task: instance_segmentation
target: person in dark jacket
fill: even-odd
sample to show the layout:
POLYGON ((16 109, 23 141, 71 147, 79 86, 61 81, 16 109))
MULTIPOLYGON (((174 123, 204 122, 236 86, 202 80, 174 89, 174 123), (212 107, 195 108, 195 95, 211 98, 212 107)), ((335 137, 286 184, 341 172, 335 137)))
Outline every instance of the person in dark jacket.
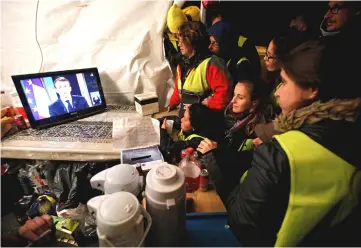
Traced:
MULTIPOLYGON (((227 68, 237 67, 238 61, 243 63, 242 67, 247 65, 244 60, 240 61, 239 60, 244 57, 249 61, 247 62, 251 65, 252 71, 251 75, 255 75, 256 78, 261 76, 261 65, 259 55, 257 49, 252 40, 240 33, 236 28, 236 26, 232 25, 226 16, 227 14, 227 3, 213 1, 213 2, 206 7, 207 17, 209 16, 211 20, 211 24, 209 28, 210 35, 214 37, 211 33, 215 33, 216 29, 222 28, 223 29, 229 29, 232 36, 232 40, 233 44, 229 44, 230 47, 237 47, 236 54, 232 54, 233 59, 229 61, 231 64, 227 68), (241 57, 237 60, 240 55, 241 57)), ((247 73, 250 69, 244 68, 247 73)), ((211 46, 216 46, 212 44, 212 39, 211 41, 211 46)), ((252 79, 250 78, 244 77, 244 79, 252 79)), ((215 49, 210 47, 211 51, 215 49)), ((222 47, 222 40, 220 44, 222 47)))
POLYGON ((357 61, 361 56, 361 50, 357 48, 361 43, 361 1, 330 1, 328 4, 328 8, 320 27, 322 35, 320 39, 325 45, 325 61, 328 61, 327 68, 334 73, 329 73, 326 82, 333 81, 333 88, 329 87, 328 91, 332 91, 334 95, 343 94, 342 91, 353 92, 353 97, 361 96, 358 84, 357 82, 348 86, 353 88, 348 90, 344 87, 340 87, 338 82, 359 80, 360 76, 359 73, 361 69, 360 63, 357 61))
POLYGON ((239 171, 245 171, 249 169, 255 144, 253 143, 253 139, 257 138, 254 131, 255 125, 263 120, 263 110, 264 112, 263 95, 260 86, 257 82, 253 82, 242 80, 237 83, 234 91, 234 95, 232 100, 224 112, 225 138, 219 143, 207 138, 198 146, 198 151, 205 154, 208 150, 217 149, 214 153, 213 156, 214 161, 223 168, 228 167, 238 168, 238 175, 243 173, 239 171), (210 144, 212 146, 204 145, 204 143, 210 144), (242 165, 239 165, 240 161, 242 161, 242 165))
MULTIPOLYGON (((233 34, 230 26, 224 21, 217 22, 208 29, 208 34, 210 35, 210 39, 209 50, 214 54, 218 56, 223 59, 226 63, 228 69, 232 76, 233 80, 233 88, 237 82, 235 78, 239 78, 238 75, 241 75, 243 80, 253 80, 260 77, 258 65, 253 65, 249 59, 247 58, 243 48, 238 46, 236 42, 239 37, 233 34)), ((259 58, 257 62, 259 63, 259 58)))
POLYGON ((281 81, 279 75, 281 68, 281 60, 294 48, 307 40, 307 36, 305 36, 300 32, 295 29, 291 28, 292 29, 287 29, 278 34, 273 37, 268 46, 264 58, 266 67, 268 72, 267 77, 266 84, 267 82, 266 88, 270 96, 270 107, 268 121, 274 118, 281 111, 278 105, 277 100, 274 96, 274 93, 279 85, 281 81))
MULTIPOLYGON (((282 133, 269 142, 264 143, 255 149, 251 166, 247 173, 243 173, 240 185, 238 175, 229 169, 225 170, 214 164, 207 163, 208 154, 203 155, 204 163, 214 181, 216 189, 226 208, 230 227, 243 246, 348 246, 361 244, 359 232, 360 226, 361 175, 361 159, 359 155, 359 143, 361 139, 361 98, 354 98, 351 92, 342 91, 343 95, 332 96, 328 90, 329 85, 324 81, 327 64, 324 60, 324 49, 317 41, 303 43, 294 49, 282 62, 281 78, 283 82, 276 94, 283 112, 275 121, 275 128, 282 133)), ((342 87, 347 87, 355 82, 342 81, 342 87)))
POLYGON ((304 42, 310 39, 310 36, 304 34, 300 32, 293 28, 291 28, 283 31, 277 35, 273 37, 268 46, 266 52, 264 59, 267 70, 267 78, 265 88, 266 94, 268 94, 268 100, 267 107, 264 114, 265 119, 265 123, 261 123, 257 124, 255 128, 255 132, 257 137, 254 143, 257 144, 271 140, 273 136, 278 133, 274 128, 273 124, 273 120, 276 116, 280 114, 281 110, 277 99, 274 94, 280 85, 281 85, 280 72, 282 65, 281 61, 292 49, 304 42))
POLYGON ((174 121, 173 128, 182 130, 178 134, 178 140, 174 141, 170 135, 166 131, 167 128, 166 123, 168 117, 164 118, 160 131, 160 149, 167 162, 172 163, 180 161, 180 154, 182 150, 191 147, 196 149, 201 141, 205 138, 213 139, 219 141, 222 136, 222 128, 220 116, 219 114, 214 112, 206 106, 199 103, 191 104, 186 110, 183 117, 180 122, 180 128, 178 127, 179 117, 172 118, 174 121))
POLYGON ((61 115, 85 109, 89 107, 89 106, 86 100, 83 96, 73 95, 71 95, 72 88, 69 80, 64 77, 58 77, 54 82, 54 86, 58 95, 59 95, 59 99, 48 106, 50 117, 58 116, 61 115))

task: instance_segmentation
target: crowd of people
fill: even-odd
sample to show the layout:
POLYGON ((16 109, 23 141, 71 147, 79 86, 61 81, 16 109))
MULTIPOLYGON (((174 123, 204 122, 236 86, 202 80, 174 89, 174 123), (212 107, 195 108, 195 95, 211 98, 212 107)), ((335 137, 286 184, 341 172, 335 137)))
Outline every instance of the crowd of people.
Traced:
MULTIPOLYGON (((268 75, 261 79, 261 66, 258 53, 250 39, 233 31, 232 26, 215 7, 207 7, 212 16, 212 25, 207 28, 200 21, 200 9, 194 5, 182 9, 175 4, 169 9, 164 40, 166 57, 175 74, 175 88, 169 101, 168 112, 179 107, 179 115, 161 119, 161 143, 160 148, 166 161, 174 164, 180 161, 180 152, 190 146, 197 150, 214 183, 217 192, 227 210, 230 228, 243 246, 338 246, 361 245, 360 227, 361 213, 361 159, 358 142, 361 138, 361 92, 358 88, 361 35, 361 10, 359 2, 333 1, 328 3, 328 9, 320 26, 320 36, 311 35, 308 31, 307 22, 303 16, 298 16, 291 20, 289 29, 274 35, 267 48, 264 60, 268 75), (179 130, 176 140, 166 131, 167 120, 173 120, 173 128, 179 130)), ((18 236, 32 241, 36 240, 53 225, 47 215, 28 221, 19 231, 18 236)), ((7 127, 6 116, 2 112, 2 130, 7 127)))
POLYGON ((261 79, 261 67, 257 50, 250 40, 232 30, 232 25, 223 18, 221 12, 212 9, 212 25, 207 28, 198 21, 199 9, 193 8, 193 17, 188 17, 180 7, 173 5, 168 14, 168 33, 172 33, 174 49, 166 49, 166 56, 175 72, 175 88, 167 110, 171 110, 179 106, 179 117, 171 117, 180 128, 182 137, 176 142, 166 133, 166 118, 162 120, 161 149, 169 162, 179 161, 179 153, 186 147, 193 147, 197 150, 215 185, 217 192, 227 210, 230 228, 244 246, 314 246, 319 245, 336 246, 361 245, 361 240, 357 230, 360 230, 361 207, 358 203, 361 199, 361 158, 358 154, 358 142, 361 138, 361 92, 358 88, 358 77, 361 36, 361 10, 359 2, 330 1, 320 28, 320 36, 309 32, 308 24, 304 16, 298 16, 291 20, 289 28, 275 35, 268 44, 264 60, 268 75, 261 79))

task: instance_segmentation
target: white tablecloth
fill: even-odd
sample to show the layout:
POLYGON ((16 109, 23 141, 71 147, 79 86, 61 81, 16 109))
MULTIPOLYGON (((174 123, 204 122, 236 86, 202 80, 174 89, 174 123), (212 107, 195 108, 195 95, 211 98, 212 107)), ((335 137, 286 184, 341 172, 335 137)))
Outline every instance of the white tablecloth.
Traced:
MULTIPOLYGON (((114 107, 110 106, 108 111, 67 124, 62 124, 67 126, 68 137, 58 137, 56 133, 61 126, 57 126, 45 129, 41 131, 41 135, 27 136, 21 136, 19 132, 17 136, 6 138, 1 142, 1 157, 6 158, 44 160, 59 160, 82 161, 103 161, 120 159, 120 151, 113 148, 113 144, 111 138, 111 130, 107 137, 100 138, 92 137, 85 140, 78 132, 69 134, 72 130, 72 123, 77 125, 86 124, 95 124, 99 127, 102 127, 102 121, 107 128, 107 134, 111 128, 112 118, 127 115, 138 115, 135 111, 134 106, 120 106, 114 107)), ((27 133, 33 133, 39 132, 34 130, 27 130, 27 133)))

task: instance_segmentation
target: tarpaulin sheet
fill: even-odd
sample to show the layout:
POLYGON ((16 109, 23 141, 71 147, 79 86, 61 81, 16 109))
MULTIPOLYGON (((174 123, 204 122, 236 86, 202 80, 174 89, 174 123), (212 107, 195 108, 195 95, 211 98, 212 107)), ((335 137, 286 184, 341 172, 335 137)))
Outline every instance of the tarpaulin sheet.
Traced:
POLYGON ((90 0, 86 1, 44 0, 10 0, 1 2, 1 78, 2 88, 10 91, 15 90, 10 75, 30 73, 42 72, 94 67, 98 67, 107 103, 132 103, 134 94, 150 91, 156 91, 159 97, 161 106, 166 106, 166 101, 170 96, 173 86, 171 70, 164 57, 163 40, 163 34, 167 11, 172 2, 167 0, 148 1, 142 0, 90 0), (36 38, 36 36, 43 54, 43 61, 41 64, 41 54, 36 38))

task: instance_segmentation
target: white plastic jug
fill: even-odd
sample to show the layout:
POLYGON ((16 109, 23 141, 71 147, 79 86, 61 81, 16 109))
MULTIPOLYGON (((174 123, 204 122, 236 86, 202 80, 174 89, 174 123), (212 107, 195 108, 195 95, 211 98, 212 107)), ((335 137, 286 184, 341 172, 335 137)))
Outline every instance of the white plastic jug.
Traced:
POLYGON ((112 167, 108 169, 102 171, 93 176, 90 181, 92 188, 102 191, 106 194, 111 194, 117 192, 126 191, 124 192, 129 192, 137 196, 142 188, 143 181, 135 167, 133 165, 125 164, 120 164, 112 167))
POLYGON ((169 247, 174 246, 184 246, 184 242, 186 239, 186 216, 185 201, 186 195, 184 174, 178 167, 166 163, 162 163, 151 169, 148 173, 146 179, 146 188, 145 192, 147 208, 148 212, 152 218, 152 226, 146 241, 147 245, 152 247, 161 246, 169 247))
POLYGON ((152 224, 152 220, 150 216, 142 206, 134 195, 128 192, 118 192, 112 194, 104 195, 95 197, 88 201, 87 205, 90 213, 96 213, 97 234, 99 239, 99 247, 137 247, 144 246, 144 241, 149 231, 152 224), (144 231, 144 216, 147 220, 147 226, 144 231))

